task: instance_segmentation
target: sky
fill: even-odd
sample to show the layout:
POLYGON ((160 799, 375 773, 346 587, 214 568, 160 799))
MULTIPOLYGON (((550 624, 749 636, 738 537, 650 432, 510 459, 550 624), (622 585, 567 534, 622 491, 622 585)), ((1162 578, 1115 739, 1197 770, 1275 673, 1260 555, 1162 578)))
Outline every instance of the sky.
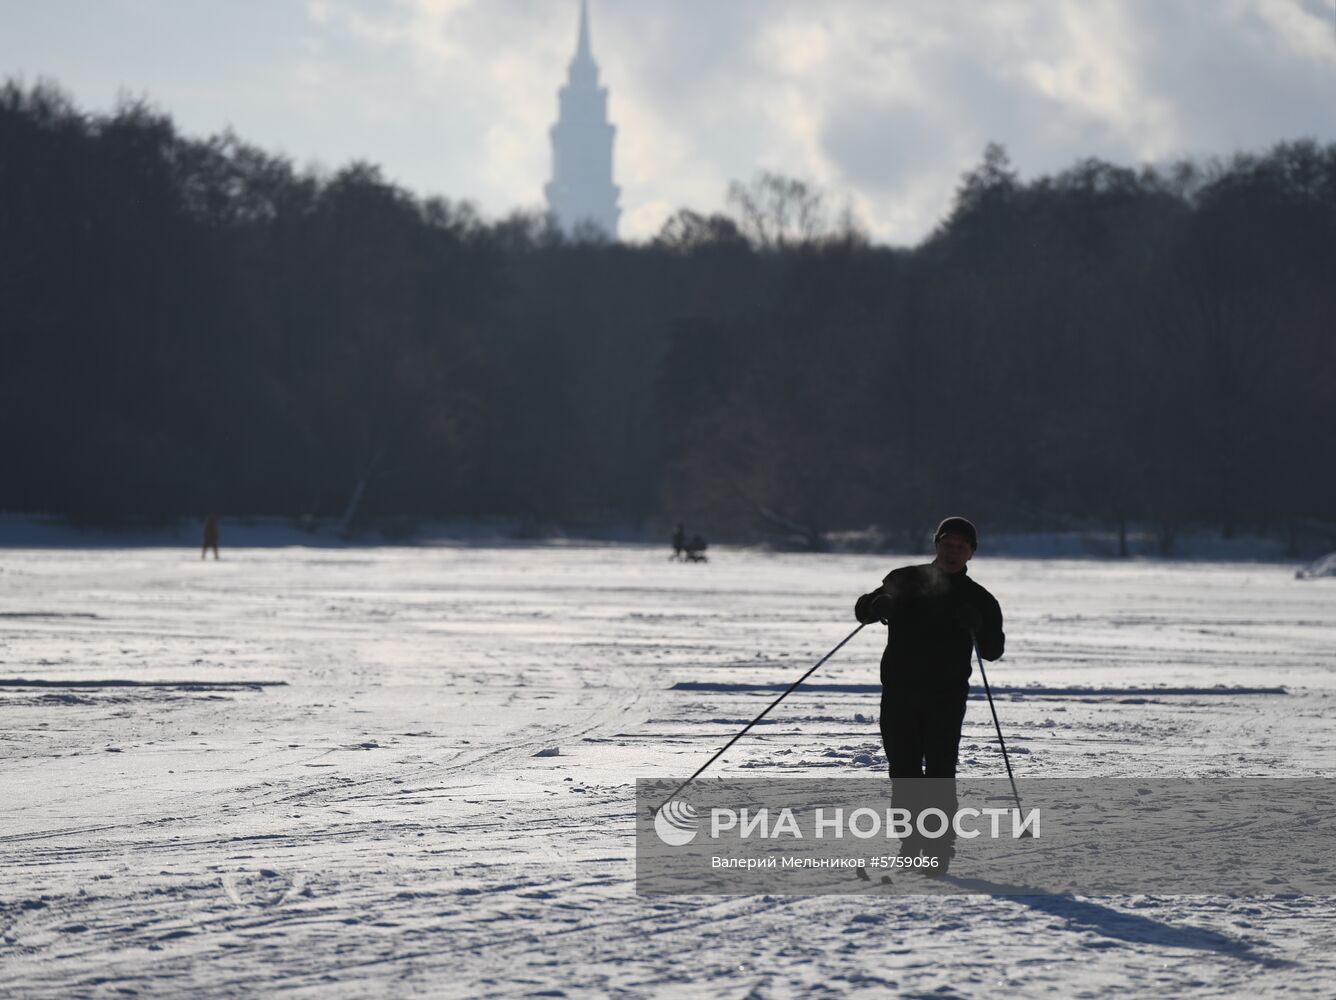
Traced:
MULTIPOLYGON (((949 210, 956 187, 991 140, 1003 144, 1024 179, 1060 170, 1090 155, 1133 166, 1264 150, 1278 141, 1302 138, 1336 142, 1336 0, 590 0, 592 42, 617 132, 614 172, 622 194, 621 238, 648 240, 677 209, 722 211, 729 183, 768 170, 814 183, 832 207, 849 207, 877 241, 910 246, 925 237, 949 210)), ((244 139, 305 166, 335 169, 355 159, 379 164, 388 179, 420 194, 472 201, 489 217, 542 206, 558 90, 575 47, 579 0, 0 0, 0 77, 57 82, 85 111, 108 112, 120 97, 146 98, 191 136, 231 129, 244 139)))

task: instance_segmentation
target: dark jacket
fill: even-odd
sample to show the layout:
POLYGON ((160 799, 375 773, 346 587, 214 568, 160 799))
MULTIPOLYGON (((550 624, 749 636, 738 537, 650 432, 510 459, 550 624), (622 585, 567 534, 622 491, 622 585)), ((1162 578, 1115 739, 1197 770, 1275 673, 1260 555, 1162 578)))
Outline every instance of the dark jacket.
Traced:
POLYGON ((859 598, 854 611, 858 621, 868 623, 879 620, 888 623, 888 642, 880 664, 883 687, 932 695, 966 694, 974 660, 969 626, 973 621, 980 655, 991 662, 1002 656, 1005 642, 1000 605, 988 591, 968 577, 966 571, 948 575, 933 564, 903 567, 887 575, 881 587, 859 598))

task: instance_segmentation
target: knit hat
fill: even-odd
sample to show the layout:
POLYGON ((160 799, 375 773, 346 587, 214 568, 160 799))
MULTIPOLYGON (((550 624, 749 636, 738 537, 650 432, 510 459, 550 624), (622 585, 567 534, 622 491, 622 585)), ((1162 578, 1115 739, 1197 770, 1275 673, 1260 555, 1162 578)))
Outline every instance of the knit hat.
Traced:
POLYGON ((955 534, 961 536, 967 540, 973 550, 978 550, 978 540, 977 531, 973 523, 964 517, 953 516, 946 518, 940 522, 934 535, 934 543, 940 541, 943 536, 949 534, 955 534))

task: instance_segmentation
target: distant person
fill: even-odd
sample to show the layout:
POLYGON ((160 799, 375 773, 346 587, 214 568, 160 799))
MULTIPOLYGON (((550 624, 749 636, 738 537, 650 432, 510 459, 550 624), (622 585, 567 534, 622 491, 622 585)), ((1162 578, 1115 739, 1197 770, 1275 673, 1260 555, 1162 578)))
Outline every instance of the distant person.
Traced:
POLYGON ((679 522, 673 534, 672 539, 673 554, 671 558, 678 560, 682 559, 686 546, 686 536, 684 524, 679 522))
MULTIPOLYGON (((955 788, 959 741, 966 708, 975 643, 982 658, 992 661, 1002 656, 1005 639, 1000 605, 988 591, 967 576, 966 565, 979 546, 976 527, 964 517, 948 517, 939 524, 934 536, 936 558, 931 563, 900 568, 887 575, 879 588, 858 598, 854 614, 861 623, 881 621, 888 625, 888 640, 880 666, 882 689, 880 727, 896 806, 917 813, 933 806, 954 817, 958 804, 955 788), (931 788, 901 779, 944 779, 931 788)), ((902 856, 925 854, 938 860, 934 873, 945 874, 954 855, 955 828, 948 826, 945 836, 932 840, 913 834, 901 845, 902 856)))
POLYGON ((709 547, 706 540, 701 534, 696 534, 686 543, 685 550, 686 561, 701 562, 708 561, 704 551, 709 547))
POLYGON ((202 536, 203 540, 201 559, 205 559, 209 548, 213 550, 215 560, 219 559, 219 528, 217 514, 209 513, 204 520, 202 536))

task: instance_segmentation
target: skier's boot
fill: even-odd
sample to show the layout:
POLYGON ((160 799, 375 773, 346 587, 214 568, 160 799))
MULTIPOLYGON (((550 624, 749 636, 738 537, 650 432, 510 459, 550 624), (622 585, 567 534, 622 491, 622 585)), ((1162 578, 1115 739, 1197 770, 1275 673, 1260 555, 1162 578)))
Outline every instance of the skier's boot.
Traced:
POLYGON ((940 877, 948 874, 950 866, 955 854, 954 844, 944 843, 937 843, 928 848, 925 852, 930 860, 930 867, 924 868, 924 873, 931 877, 940 877), (931 865, 931 861, 935 861, 936 865, 931 865))
POLYGON ((903 858, 909 861, 927 852, 926 840, 918 834, 912 833, 902 841, 898 853, 898 857, 903 858))

